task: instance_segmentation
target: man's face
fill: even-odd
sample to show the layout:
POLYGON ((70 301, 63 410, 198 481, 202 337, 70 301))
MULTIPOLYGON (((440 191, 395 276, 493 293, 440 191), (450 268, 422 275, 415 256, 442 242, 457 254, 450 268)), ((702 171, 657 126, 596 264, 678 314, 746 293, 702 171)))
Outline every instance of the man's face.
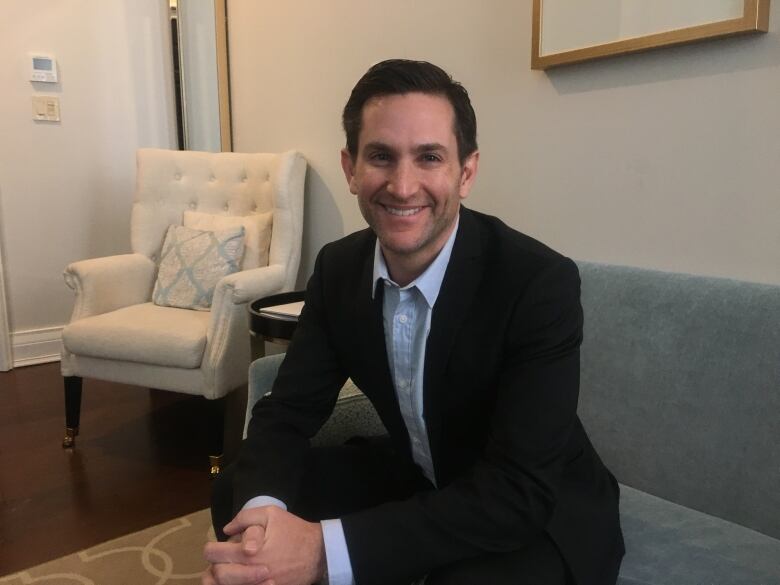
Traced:
POLYGON ((454 111, 448 100, 441 96, 417 93, 381 96, 367 100, 362 112, 362 127, 359 135, 357 155, 354 161, 346 150, 342 150, 341 161, 351 192, 357 196, 362 214, 377 236, 386 259, 390 264, 394 259, 430 262, 444 245, 454 225, 461 200, 468 195, 477 171, 478 153, 473 153, 460 165, 457 144, 453 129, 454 111))

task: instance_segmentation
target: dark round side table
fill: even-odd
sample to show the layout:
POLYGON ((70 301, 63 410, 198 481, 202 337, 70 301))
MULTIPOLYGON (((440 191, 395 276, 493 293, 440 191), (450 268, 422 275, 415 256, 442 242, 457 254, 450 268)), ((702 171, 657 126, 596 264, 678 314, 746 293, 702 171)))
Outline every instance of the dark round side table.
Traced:
POLYGON ((297 302, 304 300, 305 291, 294 291, 264 297, 251 302, 248 309, 250 314, 250 332, 253 338, 253 357, 261 357, 265 355, 264 342, 266 341, 282 345, 288 345, 297 326, 297 317, 278 317, 261 312, 265 308, 297 302))

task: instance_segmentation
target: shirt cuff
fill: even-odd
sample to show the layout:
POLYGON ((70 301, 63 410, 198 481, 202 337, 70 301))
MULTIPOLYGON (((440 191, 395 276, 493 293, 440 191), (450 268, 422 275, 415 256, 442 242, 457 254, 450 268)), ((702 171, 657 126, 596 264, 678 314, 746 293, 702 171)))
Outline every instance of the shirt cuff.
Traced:
POLYGON ((342 524, 340 519, 333 519, 329 520, 322 520, 321 525, 326 557, 328 580, 328 585, 354 585, 354 578, 342 524))
POLYGON ((286 511, 287 507, 285 503, 278 499, 270 496, 260 495, 262 496, 257 496, 249 500, 242 508, 242 510, 260 507, 273 505, 281 508, 286 511))

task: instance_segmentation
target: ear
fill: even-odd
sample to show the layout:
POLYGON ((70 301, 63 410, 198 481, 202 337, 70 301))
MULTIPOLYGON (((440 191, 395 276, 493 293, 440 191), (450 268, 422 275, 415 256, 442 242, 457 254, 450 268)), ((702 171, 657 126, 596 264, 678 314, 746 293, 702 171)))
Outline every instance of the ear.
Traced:
POLYGON ((465 199, 468 196, 473 185, 478 171, 479 155, 479 151, 475 151, 467 157, 462 166, 459 190, 459 195, 461 199, 465 199))
POLYGON ((341 150, 341 165, 351 193, 353 194, 357 194, 357 183, 355 179, 355 173, 354 162, 348 150, 345 148, 341 150))

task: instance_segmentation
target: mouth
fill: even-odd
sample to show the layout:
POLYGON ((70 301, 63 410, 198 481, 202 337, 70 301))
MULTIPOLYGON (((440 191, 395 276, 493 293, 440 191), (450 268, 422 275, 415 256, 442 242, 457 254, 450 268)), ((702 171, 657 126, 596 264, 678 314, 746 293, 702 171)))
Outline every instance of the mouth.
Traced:
POLYGON ((415 215, 421 212, 425 208, 421 206, 417 207, 407 208, 394 207, 386 205, 381 206, 390 214, 397 217, 407 217, 415 215))

